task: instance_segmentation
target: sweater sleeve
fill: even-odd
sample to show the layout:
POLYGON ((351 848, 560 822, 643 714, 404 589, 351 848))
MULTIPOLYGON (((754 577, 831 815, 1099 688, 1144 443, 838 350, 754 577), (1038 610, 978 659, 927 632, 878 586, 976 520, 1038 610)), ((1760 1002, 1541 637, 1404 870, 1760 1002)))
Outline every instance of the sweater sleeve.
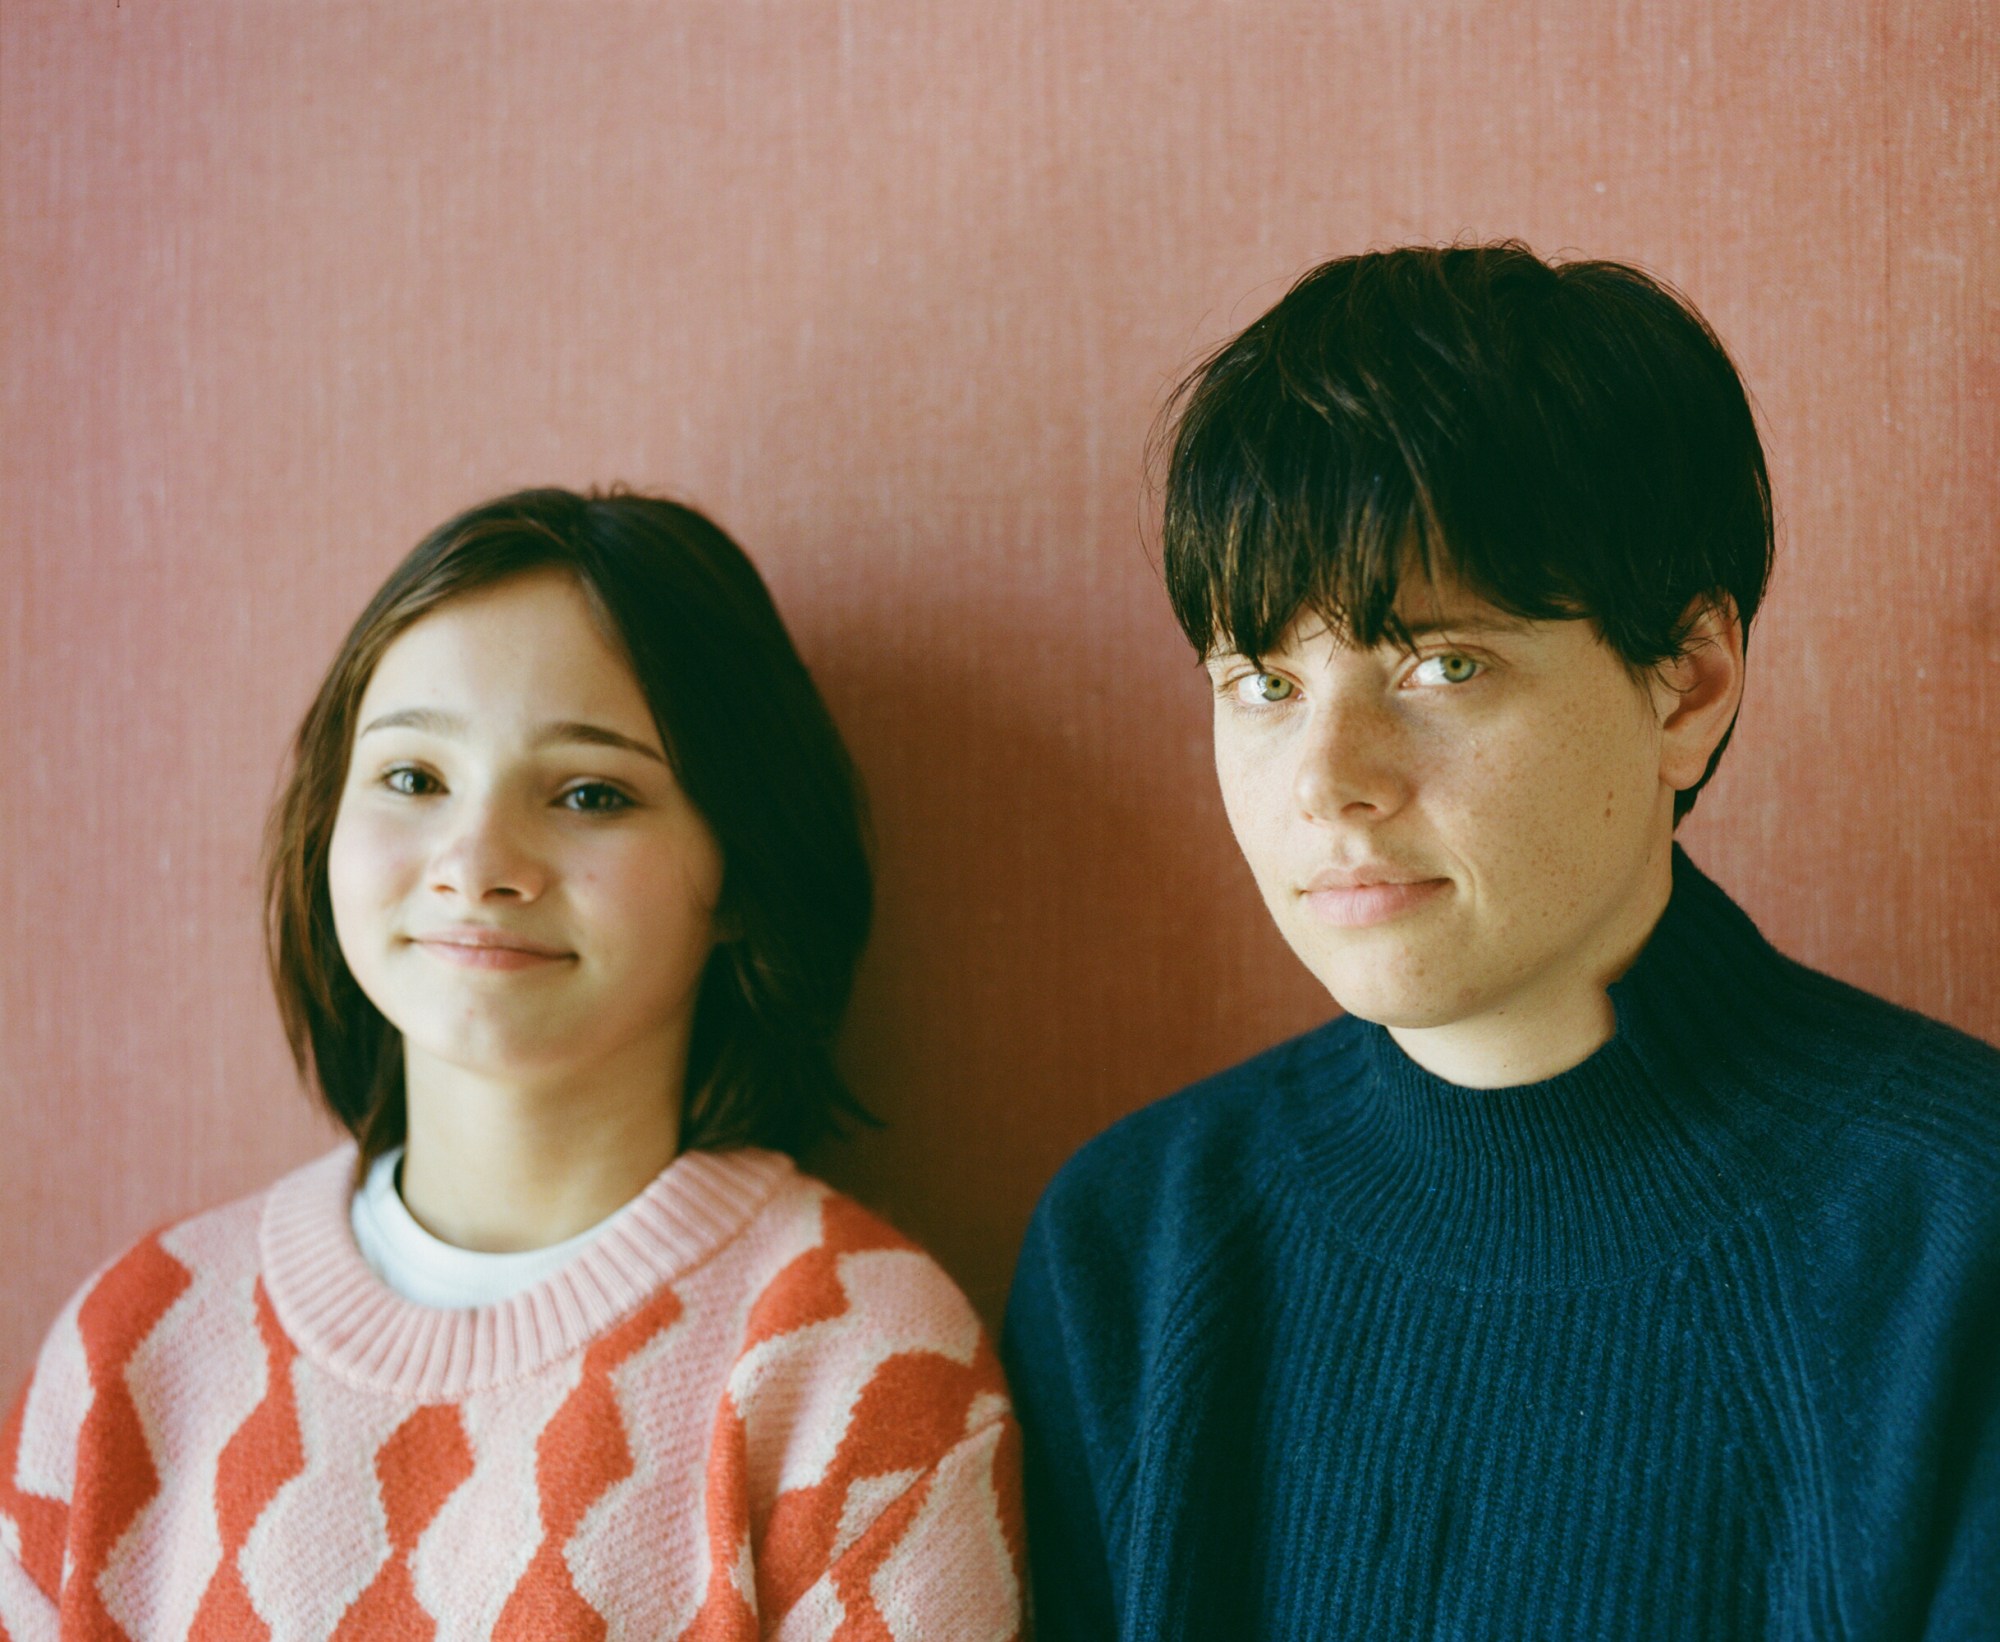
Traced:
POLYGON ((1922 1634, 1923 1642, 1972 1642, 1991 1637, 2000 1611, 2000 1418, 1991 1424, 1968 1467, 1963 1511, 1954 1524, 1943 1557, 1938 1586, 1922 1634))
POLYGON ((56 1636, 74 1466, 76 1433, 91 1399, 88 1377, 78 1353, 63 1349, 75 1334, 73 1303, 50 1333, 35 1370, 0 1429, 0 1635, 20 1642, 56 1636))
POLYGON ((58 1635, 58 1607, 29 1576, 8 1547, 0 1546, 0 1638, 7 1642, 54 1642, 58 1635))
POLYGON ((1003 1354, 1022 1426, 1024 1499, 1028 1523, 1031 1606, 1038 1642, 1106 1642, 1118 1632, 1105 1534, 1108 1475, 1117 1457, 1105 1427, 1103 1399, 1094 1380, 1103 1358, 1090 1348, 1093 1324, 1109 1320, 1078 1293, 1077 1274, 1067 1269, 1054 1246, 1053 1216, 1046 1201, 1031 1223, 1018 1265, 1004 1325, 1003 1354))
POLYGON ((1017 1432, 999 1360, 969 1303, 941 1267, 900 1234, 843 1196, 818 1187, 789 1234, 804 1244, 764 1285, 749 1309, 742 1352, 730 1374, 708 1460, 712 1598, 743 1633, 797 1637, 855 1633, 886 1639, 929 1635, 1004 1640, 1018 1630, 1023 1553, 1017 1432))
POLYGON ((1959 1360, 1961 1369, 1941 1448, 1944 1457, 1937 1480, 1940 1498, 1936 1583, 1922 1635, 1925 1642, 1969 1642, 1992 1637, 2000 1623, 2000 1270, 1989 1260, 1990 1278, 1972 1309, 1959 1360))
POLYGON ((1018 1431, 1012 1419, 1004 1416, 965 1436, 927 1469, 872 1504, 873 1514, 856 1523, 853 1508, 843 1513, 842 1538, 847 1541, 818 1580, 784 1614, 770 1634, 776 1642, 829 1636, 846 1620, 866 1618, 880 1627, 867 1633, 897 1639, 947 1635, 968 1642, 1012 1642, 1020 1636, 1022 1607, 1013 1534, 1018 1532, 1018 1431))
POLYGON ((2000 1609, 2000 1097, 2000 1060, 1972 1041, 1932 1034, 1923 1074, 1893 1080, 1870 1108, 1823 1141, 1792 1186, 1804 1312, 1819 1350, 1820 1393, 1840 1533, 1848 1551, 1840 1571, 1858 1632, 1948 1642, 1993 1638, 2000 1609))

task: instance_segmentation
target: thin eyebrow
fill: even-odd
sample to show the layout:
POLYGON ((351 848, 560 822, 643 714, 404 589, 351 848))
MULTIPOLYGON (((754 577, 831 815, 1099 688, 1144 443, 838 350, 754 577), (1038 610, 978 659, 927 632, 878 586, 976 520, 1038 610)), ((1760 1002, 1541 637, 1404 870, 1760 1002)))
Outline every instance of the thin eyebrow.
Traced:
MULTIPOLYGON (((660 750, 608 727, 581 721, 557 721, 540 727, 532 744, 538 747, 568 742, 627 750, 664 765, 667 761, 660 750)), ((363 736, 386 729, 407 728, 452 739, 463 739, 466 732, 465 720, 458 715, 427 708, 407 708, 386 713, 370 721, 358 734, 363 736)))
POLYGON ((409 728, 446 737, 463 737, 465 723, 459 716, 432 709, 408 708, 390 712, 372 720, 359 731, 360 736, 392 728, 409 728))
POLYGON ((665 765, 667 761, 658 749, 607 727, 578 721, 565 721, 544 726, 535 739, 535 745, 540 746, 555 743, 582 743, 626 750, 643 756, 665 765))

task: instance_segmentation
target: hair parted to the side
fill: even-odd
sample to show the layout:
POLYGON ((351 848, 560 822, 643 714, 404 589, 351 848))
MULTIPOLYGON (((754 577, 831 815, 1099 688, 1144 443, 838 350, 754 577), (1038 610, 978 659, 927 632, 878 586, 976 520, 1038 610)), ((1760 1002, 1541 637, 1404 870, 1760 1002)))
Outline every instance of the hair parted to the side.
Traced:
POLYGON ((532 571, 557 568, 574 576, 613 642, 622 649, 650 706, 676 779, 715 835, 725 864, 716 947, 699 982, 680 1135, 686 1149, 756 1144, 796 1154, 848 1118, 868 1119, 833 1065, 832 1045, 872 917, 872 887, 860 785, 840 737, 754 566, 724 531, 691 507, 637 494, 535 489, 502 497, 462 513, 426 536, 391 574, 349 632, 296 735, 292 772, 268 822, 265 857, 268 960, 284 1025, 298 1069, 360 1145, 361 1167, 402 1140, 405 1129, 402 1038, 360 990, 337 945, 328 886, 328 847, 348 767, 356 711, 377 664, 396 636, 446 601, 532 571))
MULTIPOLYGON (((1472 592, 1520 619, 1587 618, 1635 673, 1680 655, 1703 607, 1732 604, 1746 636, 1770 578, 1774 520, 1765 461, 1745 388, 1719 339, 1686 299, 1641 270, 1612 261, 1545 262, 1517 241, 1447 248, 1408 247, 1336 259, 1307 272, 1271 310, 1200 363, 1169 398, 1163 551, 1165 580, 1179 624, 1201 654, 1219 645, 1255 658, 1307 610, 1359 645, 1406 641, 1395 605, 1404 576, 1452 573, 1472 592)), ((1726 733, 1699 784, 1676 796, 1675 821, 1690 809, 1729 740, 1726 733)))

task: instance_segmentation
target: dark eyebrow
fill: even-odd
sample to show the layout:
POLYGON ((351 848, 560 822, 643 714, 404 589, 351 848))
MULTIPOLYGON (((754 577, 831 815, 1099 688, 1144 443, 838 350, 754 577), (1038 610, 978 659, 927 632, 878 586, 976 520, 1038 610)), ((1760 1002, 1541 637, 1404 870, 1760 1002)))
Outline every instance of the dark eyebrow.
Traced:
MULTIPOLYGON (((1411 643, 1439 635, 1518 634, 1528 632, 1535 624, 1529 619, 1489 610, 1456 614, 1446 613, 1403 624, 1402 633, 1411 643)), ((1286 654, 1286 647, 1281 644, 1258 656, 1219 645, 1199 659, 1204 668, 1235 657, 1256 662, 1286 654)), ((1381 646, 1397 647, 1397 640, 1385 633, 1381 646)))
POLYGON ((1524 618, 1513 617, 1501 612, 1469 612, 1462 615, 1443 614, 1427 620, 1404 623, 1404 631, 1412 640, 1439 634, 1518 633, 1527 631, 1533 624, 1524 618))
MULTIPOLYGON (((580 721, 559 721, 542 726, 533 740, 536 746, 564 743, 579 743, 630 751, 664 765, 667 761, 658 749, 608 727, 580 721)), ((393 728, 407 728, 448 738, 463 738, 466 724, 460 716, 428 708, 410 708, 393 711, 375 718, 361 729, 360 735, 393 728)))

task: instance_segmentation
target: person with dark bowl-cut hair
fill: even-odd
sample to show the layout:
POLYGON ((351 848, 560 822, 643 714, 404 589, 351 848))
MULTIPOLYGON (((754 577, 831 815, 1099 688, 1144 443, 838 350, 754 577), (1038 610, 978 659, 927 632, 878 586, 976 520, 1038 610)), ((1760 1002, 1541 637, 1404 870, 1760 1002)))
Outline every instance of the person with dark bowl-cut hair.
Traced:
POLYGON ((1674 840, 1731 734, 1772 554, 1772 499, 1749 401, 1721 342, 1685 300, 1641 271, 1609 261, 1544 262, 1516 242, 1351 256, 1321 266, 1194 371, 1173 404, 1163 554, 1173 608, 1213 684, 1216 767, 1232 828, 1279 930, 1345 1014, 1117 1124, 1064 1167, 1032 1218, 1002 1340, 1024 1430, 1033 1594, 1041 1639, 1992 1639, 2000 1623, 2000 1053, 1783 957, 1674 840))

